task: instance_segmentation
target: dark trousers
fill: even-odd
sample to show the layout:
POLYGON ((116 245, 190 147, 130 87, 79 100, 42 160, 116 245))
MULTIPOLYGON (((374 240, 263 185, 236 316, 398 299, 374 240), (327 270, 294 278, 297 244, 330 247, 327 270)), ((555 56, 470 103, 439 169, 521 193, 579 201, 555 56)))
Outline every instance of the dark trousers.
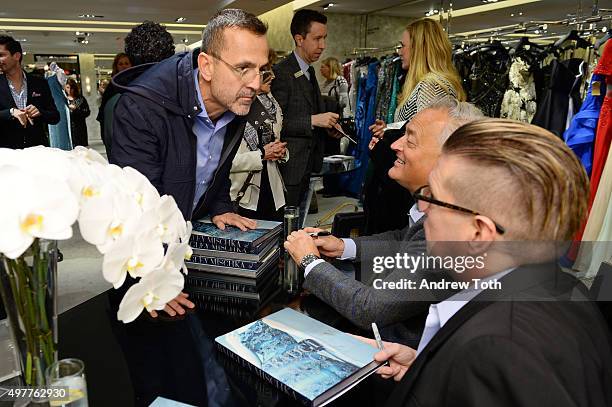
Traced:
POLYGON ((261 180, 257 210, 255 211, 239 207, 238 212, 241 216, 253 219, 276 221, 283 221, 283 207, 276 211, 274 200, 271 189, 267 169, 267 165, 264 164, 261 176, 261 180))

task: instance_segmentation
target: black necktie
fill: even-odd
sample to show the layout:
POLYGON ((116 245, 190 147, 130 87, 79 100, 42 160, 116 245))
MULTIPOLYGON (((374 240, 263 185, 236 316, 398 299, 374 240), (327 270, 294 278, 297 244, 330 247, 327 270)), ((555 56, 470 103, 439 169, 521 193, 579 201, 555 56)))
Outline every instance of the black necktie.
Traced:
POLYGON ((315 72, 314 68, 311 66, 309 66, 308 71, 310 79, 309 80, 312 86, 313 90, 313 99, 315 102, 317 113, 319 112, 320 108, 320 91, 315 72))

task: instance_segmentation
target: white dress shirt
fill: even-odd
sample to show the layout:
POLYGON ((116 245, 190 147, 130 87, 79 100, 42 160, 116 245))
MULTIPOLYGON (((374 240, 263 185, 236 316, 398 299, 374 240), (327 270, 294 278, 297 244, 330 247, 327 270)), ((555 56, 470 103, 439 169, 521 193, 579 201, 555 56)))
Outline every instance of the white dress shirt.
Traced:
MULTIPOLYGON (((430 305, 429 309, 429 313, 425 323, 425 327, 417 349, 417 357, 440 329, 465 305, 483 291, 482 289, 477 289, 472 285, 469 289, 460 291, 447 299, 437 304, 430 305)), ((510 269, 479 280, 479 284, 492 280, 498 280, 515 269, 510 269)))

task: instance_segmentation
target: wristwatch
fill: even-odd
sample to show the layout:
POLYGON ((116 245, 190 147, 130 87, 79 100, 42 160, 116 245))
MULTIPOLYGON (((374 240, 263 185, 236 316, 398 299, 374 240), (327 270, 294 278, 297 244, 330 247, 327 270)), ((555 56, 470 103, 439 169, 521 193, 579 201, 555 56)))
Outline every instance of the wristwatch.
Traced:
POLYGON ((312 253, 308 253, 310 254, 307 254, 302 258, 300 262, 300 266, 302 269, 306 269, 307 266, 316 260, 317 260, 321 258, 312 253))

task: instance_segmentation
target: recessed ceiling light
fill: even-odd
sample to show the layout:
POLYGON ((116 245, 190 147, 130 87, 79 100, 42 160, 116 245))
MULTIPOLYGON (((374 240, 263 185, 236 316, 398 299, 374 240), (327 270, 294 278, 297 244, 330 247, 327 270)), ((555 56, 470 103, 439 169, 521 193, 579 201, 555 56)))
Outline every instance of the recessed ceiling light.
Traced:
POLYGON ((512 12, 510 16, 513 17, 516 15, 513 13, 512 12))
POLYGON ((184 22, 188 19, 185 17, 179 17, 175 19, 175 22, 180 23, 184 22))
POLYGON ((105 17, 101 15, 89 14, 81 14, 77 17, 82 18, 87 18, 91 19, 98 18, 103 18, 105 17))
POLYGON ((519 16, 522 16, 524 14, 521 12, 519 12, 519 16))

